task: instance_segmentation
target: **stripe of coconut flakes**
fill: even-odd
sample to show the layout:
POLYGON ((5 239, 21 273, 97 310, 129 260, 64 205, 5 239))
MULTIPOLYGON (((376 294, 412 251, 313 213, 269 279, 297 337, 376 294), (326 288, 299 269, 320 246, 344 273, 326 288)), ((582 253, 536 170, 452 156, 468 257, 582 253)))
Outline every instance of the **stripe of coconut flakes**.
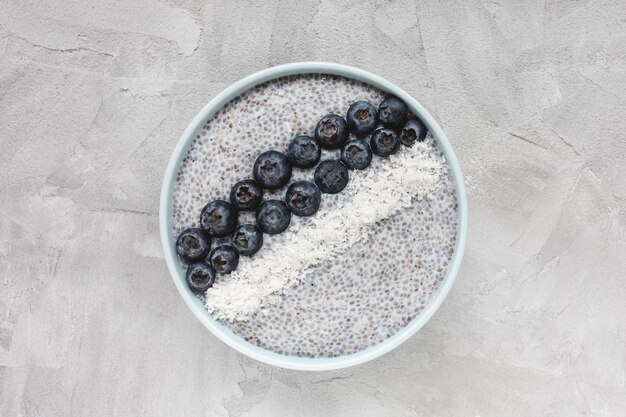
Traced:
POLYGON ((386 159, 381 159, 378 170, 351 171, 350 181, 342 193, 346 193, 349 199, 339 207, 321 209, 304 224, 298 223, 288 229, 282 241, 263 248, 253 258, 247 259, 242 258, 237 269, 223 282, 214 284, 206 293, 206 307, 216 318, 229 321, 244 320, 264 305, 278 303, 286 291, 299 283, 309 270, 335 258, 348 250, 352 245, 368 236, 373 230, 375 224, 412 205, 414 199, 422 199, 434 191, 445 172, 445 166, 433 148, 426 143, 418 143, 410 148, 402 147, 399 153, 386 159))

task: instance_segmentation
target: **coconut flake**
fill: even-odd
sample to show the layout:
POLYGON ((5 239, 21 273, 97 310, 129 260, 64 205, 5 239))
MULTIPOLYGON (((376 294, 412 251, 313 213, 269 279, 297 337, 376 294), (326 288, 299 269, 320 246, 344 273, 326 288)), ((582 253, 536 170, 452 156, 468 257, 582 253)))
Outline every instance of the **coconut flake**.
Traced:
POLYGON ((353 244, 366 238, 374 229, 375 224, 412 205, 414 199, 425 198, 434 191, 445 173, 445 164, 426 143, 418 143, 411 148, 402 147, 399 153, 387 159, 380 159, 380 170, 352 171, 350 181, 344 191, 346 199, 340 207, 321 209, 315 215, 303 222, 294 222, 286 232, 283 240, 262 248, 253 258, 241 260, 237 270, 222 282, 217 283, 206 292, 206 307, 216 318, 229 321, 244 320, 264 305, 277 303, 287 291, 297 285, 311 269, 330 261, 348 250, 353 244))

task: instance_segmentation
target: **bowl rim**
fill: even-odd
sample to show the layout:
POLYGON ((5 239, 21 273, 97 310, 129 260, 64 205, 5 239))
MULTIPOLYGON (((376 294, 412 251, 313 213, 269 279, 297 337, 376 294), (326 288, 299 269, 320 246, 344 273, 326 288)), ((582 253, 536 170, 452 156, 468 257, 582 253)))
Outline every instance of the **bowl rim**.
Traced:
POLYGON ((174 149, 167 165, 161 190, 159 214, 160 235, 165 258, 171 277, 179 293, 191 311, 213 335, 237 351, 249 357, 274 366, 293 370, 312 371, 333 370, 354 366, 377 358, 402 344, 422 328, 439 308, 450 291, 458 273, 463 258, 467 233, 468 212, 466 191, 460 166, 447 137, 437 122, 421 104, 401 88, 381 77, 361 69, 341 64, 326 62, 295 62, 272 67, 253 73, 228 86, 218 94, 196 115, 183 132, 174 149), (173 233, 172 205, 174 184, 182 161, 195 137, 209 119, 227 103, 244 92, 260 84, 281 77, 299 74, 324 74, 340 76, 364 82, 400 98, 424 123, 444 153, 452 177, 457 199, 457 236, 454 253, 442 284, 432 299, 422 312, 397 333, 374 346, 352 354, 331 358, 311 358, 283 355, 255 346, 234 333, 211 316, 202 303, 187 287, 184 274, 175 250, 175 237, 173 233))

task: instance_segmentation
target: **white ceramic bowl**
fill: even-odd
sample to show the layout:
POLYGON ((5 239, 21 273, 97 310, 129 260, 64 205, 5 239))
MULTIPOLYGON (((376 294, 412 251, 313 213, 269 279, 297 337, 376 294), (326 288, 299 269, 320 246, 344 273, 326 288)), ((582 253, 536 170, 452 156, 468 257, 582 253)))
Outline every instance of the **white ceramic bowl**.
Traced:
POLYGON ((277 66, 263 70, 244 78, 228 87, 209 102, 195 117, 184 131, 173 152, 166 170, 161 192, 160 209, 160 233, 166 261, 174 283, 184 301, 198 319, 218 338, 236 350, 250 357, 268 364, 290 369, 319 371, 343 368, 359 364, 374 359, 400 345, 419 330, 432 316, 442 303, 452 286, 460 266, 464 251, 467 229, 467 200, 461 170, 453 150, 441 128, 431 115, 414 99, 405 91, 383 78, 359 69, 339 64, 319 62, 303 62, 277 66), (453 257, 450 262, 446 276, 438 291, 423 312, 393 336, 378 344, 365 350, 352 354, 334 358, 307 358, 282 355, 261 348, 249 343, 216 320, 208 313, 203 304, 188 288, 183 270, 176 254, 172 220, 172 195, 177 174, 184 156, 196 136, 201 130, 206 121, 227 103, 244 92, 264 82, 289 75, 312 73, 331 74, 362 81, 396 96, 405 102, 412 112, 423 121, 445 154, 454 182, 458 204, 457 238, 453 257))

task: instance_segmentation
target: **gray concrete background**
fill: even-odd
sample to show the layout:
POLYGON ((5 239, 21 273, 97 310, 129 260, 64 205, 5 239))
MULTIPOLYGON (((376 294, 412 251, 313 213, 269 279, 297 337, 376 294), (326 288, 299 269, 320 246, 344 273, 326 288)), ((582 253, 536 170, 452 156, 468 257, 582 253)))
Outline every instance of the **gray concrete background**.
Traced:
POLYGON ((626 416, 626 5, 621 1, 502 1, 294 2, 163 0, 63 0, 51 1, 1 0, 0 15, 0 416, 7 416, 367 416, 626 416), (272 65, 301 60, 327 60, 353 65, 382 75, 409 91, 435 115, 451 139, 466 175, 471 208, 469 246, 456 287, 432 321, 409 342, 383 358, 353 369, 315 374, 275 369, 244 358, 211 336, 184 306, 169 279, 159 242, 157 212, 160 182, 170 153, 187 123, 210 98, 236 79, 272 65))

